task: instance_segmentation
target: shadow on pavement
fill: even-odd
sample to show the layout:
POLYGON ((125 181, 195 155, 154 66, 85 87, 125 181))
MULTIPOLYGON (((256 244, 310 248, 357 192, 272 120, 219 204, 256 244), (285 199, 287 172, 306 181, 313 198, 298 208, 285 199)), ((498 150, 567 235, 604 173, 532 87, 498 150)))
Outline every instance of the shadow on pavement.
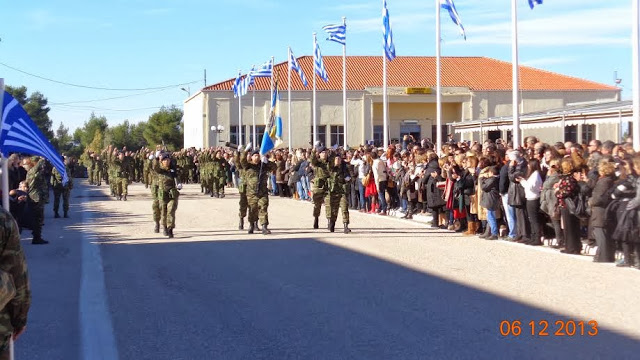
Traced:
POLYGON ((558 328, 554 321, 590 321, 587 308, 583 319, 575 319, 524 304, 513 300, 309 238, 296 240, 255 240, 148 244, 144 246, 119 246, 113 243, 101 245, 105 268, 105 279, 121 359, 324 359, 533 358, 634 358, 640 350, 640 341, 600 327, 597 336, 584 335, 552 336, 558 328), (522 320, 522 334, 518 337, 500 335, 500 322, 522 320), (532 320, 548 320, 550 337, 532 336, 528 323, 532 320))

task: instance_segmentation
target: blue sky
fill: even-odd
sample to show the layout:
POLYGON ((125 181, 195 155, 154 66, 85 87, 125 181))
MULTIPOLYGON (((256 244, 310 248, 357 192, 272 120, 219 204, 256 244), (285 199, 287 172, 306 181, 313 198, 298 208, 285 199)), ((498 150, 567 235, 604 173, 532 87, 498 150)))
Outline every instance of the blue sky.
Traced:
MULTIPOLYGON (((193 94, 203 86, 203 70, 207 69, 208 85, 234 77, 238 69, 246 70, 275 56, 277 62, 286 61, 287 46, 291 46, 296 56, 312 55, 312 31, 318 32, 323 55, 341 55, 340 45, 323 41, 321 26, 347 18, 347 52, 352 55, 380 55, 382 50, 381 0, 352 0, 297 1, 291 0, 111 0, 107 1, 49 0, 12 1, 0 0, 0 62, 27 72, 63 82, 97 87, 127 89, 153 88, 186 83, 193 94)), ((519 0, 519 49, 522 64, 613 85, 614 69, 622 80, 623 98, 631 96, 631 0, 547 0, 531 11, 526 0, 519 0)), ((29 76, 0 65, 0 74, 8 85, 26 85, 30 91, 39 91, 49 98, 54 129, 62 122, 73 131, 87 120, 92 111, 107 118, 112 126, 127 120, 134 122, 145 120, 162 105, 181 105, 187 94, 177 86, 155 91, 111 91, 86 89, 62 85, 29 76), (129 95, 133 96, 105 101, 81 102, 129 95)), ((484 56, 511 61, 510 28, 511 9, 509 0, 456 0, 455 4, 467 32, 467 41, 463 40, 446 12, 442 13, 442 56, 484 56)), ((435 56, 435 0, 387 0, 397 55, 435 56)))

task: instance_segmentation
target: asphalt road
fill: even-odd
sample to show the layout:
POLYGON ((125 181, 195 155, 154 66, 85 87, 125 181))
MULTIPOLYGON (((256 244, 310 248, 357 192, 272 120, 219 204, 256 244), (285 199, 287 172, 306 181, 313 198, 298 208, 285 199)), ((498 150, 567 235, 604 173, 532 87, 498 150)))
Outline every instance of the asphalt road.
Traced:
POLYGON ((30 233, 22 233, 31 277, 33 300, 27 331, 16 345, 18 359, 388 359, 603 358, 636 359, 640 357, 640 271, 593 263, 586 257, 563 255, 551 250, 461 236, 442 231, 433 231, 420 224, 387 217, 351 213, 353 234, 329 233, 326 229, 312 230, 311 204, 272 197, 270 207, 271 236, 251 235, 237 230, 237 198, 232 189, 226 199, 214 199, 201 195, 197 186, 189 185, 182 191, 175 239, 169 240, 152 232, 150 196, 141 185, 132 185, 128 202, 117 202, 106 196, 108 188, 89 187, 81 183, 73 190, 71 219, 54 219, 48 207, 44 234, 51 244, 44 246, 30 245, 30 233), (520 336, 502 336, 499 324, 518 320, 522 322, 520 336), (548 321, 548 336, 540 336, 541 321, 548 321), (593 335, 592 319, 598 322, 598 335, 593 335), (571 332, 573 320, 577 328, 573 336, 560 334, 571 332), (536 321, 533 336, 529 321, 536 321))

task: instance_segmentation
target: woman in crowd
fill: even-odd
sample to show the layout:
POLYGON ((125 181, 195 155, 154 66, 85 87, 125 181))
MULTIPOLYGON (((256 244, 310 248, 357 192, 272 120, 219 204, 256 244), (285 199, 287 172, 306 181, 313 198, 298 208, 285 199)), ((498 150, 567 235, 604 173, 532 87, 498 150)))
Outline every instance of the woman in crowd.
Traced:
POLYGON ((532 159, 528 162, 527 177, 520 177, 516 179, 523 187, 525 192, 527 220, 526 228, 530 229, 530 233, 524 236, 529 239, 525 244, 536 246, 542 245, 541 236, 542 238, 542 225, 540 221, 540 216, 539 212, 540 204, 540 196, 543 184, 541 175, 540 164, 537 159, 532 159))
POLYGON ((564 158, 560 164, 562 174, 556 188, 556 195, 558 199, 558 207, 560 211, 566 248, 560 252, 571 254, 580 254, 582 249, 580 237, 580 220, 568 210, 566 203, 566 199, 576 199, 579 191, 579 186, 577 181, 574 177, 574 164, 571 158, 564 158))
POLYGON ((565 244, 564 241, 564 234, 561 225, 560 214, 558 206, 558 199, 555 192, 555 186, 560 180, 560 159, 555 158, 548 161, 549 169, 541 191, 541 209, 550 219, 554 232, 556 243, 553 247, 558 248, 563 248, 565 244))
POLYGON ((606 209, 611 200, 611 194, 610 190, 614 188, 614 178, 615 164, 605 159, 599 161, 598 168, 599 178, 596 183, 589 202, 591 207, 591 215, 589 220, 597 246, 597 250, 593 262, 613 262, 615 259, 615 242, 610 240, 607 235, 605 227, 606 219, 606 209))

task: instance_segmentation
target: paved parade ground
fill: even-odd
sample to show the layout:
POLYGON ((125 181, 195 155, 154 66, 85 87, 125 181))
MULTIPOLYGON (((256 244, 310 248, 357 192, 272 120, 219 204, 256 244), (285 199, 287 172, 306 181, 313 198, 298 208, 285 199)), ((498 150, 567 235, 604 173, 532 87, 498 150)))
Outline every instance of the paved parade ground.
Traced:
POLYGON ((174 240, 153 232, 150 192, 139 184, 130 185, 128 201, 116 201, 108 196, 108 187, 89 187, 81 180, 72 192, 71 219, 55 219, 48 204, 43 234, 49 245, 30 245, 30 232, 22 233, 31 279, 33 301, 26 333, 16 342, 17 359, 399 359, 596 358, 640 359, 640 270, 590 262, 592 257, 563 255, 555 250, 461 236, 447 231, 433 230, 418 222, 351 212, 351 235, 342 234, 340 215, 335 234, 326 231, 326 219, 321 217, 320 230, 312 230, 312 205, 271 196, 269 209, 271 236, 237 230, 238 195, 232 188, 224 200, 201 195, 199 185, 186 185, 180 198, 174 240))

